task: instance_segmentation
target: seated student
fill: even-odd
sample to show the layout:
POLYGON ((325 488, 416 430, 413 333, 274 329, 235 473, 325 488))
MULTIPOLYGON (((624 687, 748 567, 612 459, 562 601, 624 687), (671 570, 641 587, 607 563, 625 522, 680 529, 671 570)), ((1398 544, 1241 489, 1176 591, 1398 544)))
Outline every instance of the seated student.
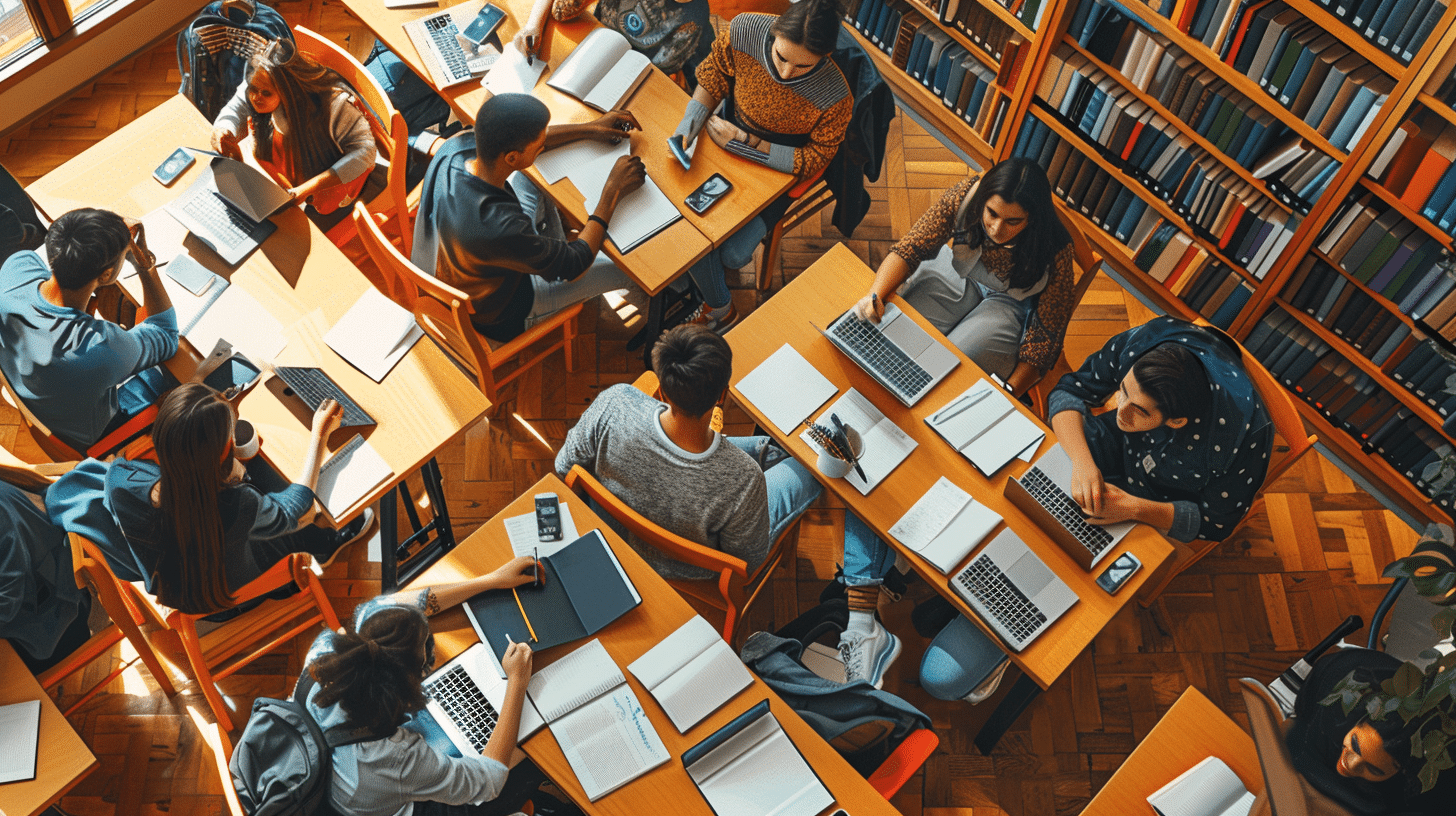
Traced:
POLYGON ((1266 475, 1274 430, 1261 398, 1242 367, 1238 346, 1221 333, 1165 316, 1114 336, 1077 371, 1064 376, 1048 397, 1049 421, 1073 465, 1072 496, 1098 524, 1132 520, 1146 523, 1178 541, 1223 541, 1248 511, 1266 475), (1117 392, 1118 409, 1092 418, 1089 410, 1117 392))
POLYGON ((508 678, 505 703, 482 754, 462 757, 441 753, 413 728, 409 717, 426 706, 421 684, 435 663, 434 641, 427 618, 486 590, 519 586, 533 580, 531 558, 516 558, 489 574, 467 581, 376 597, 357 607, 351 632, 320 632, 310 649, 304 671, 318 683, 305 698, 310 713, 324 730, 346 724, 384 736, 333 749, 330 802, 339 816, 445 816, 513 813, 530 789, 516 782, 519 775, 538 783, 545 778, 527 760, 511 772, 512 787, 528 789, 503 795, 507 782, 507 766, 514 751, 532 663, 531 649, 524 643, 511 644, 501 662, 508 678))
POLYGON ((254 158, 298 199, 309 204, 308 215, 322 229, 327 230, 346 218, 355 199, 367 200, 384 189, 384 172, 375 174, 377 147, 368 117, 344 78, 284 42, 276 42, 249 59, 243 82, 218 114, 211 137, 214 151, 241 160, 238 140, 251 131, 254 158), (372 174, 375 178, 373 189, 365 190, 372 174))
MULTIPOLYGON (((625 383, 601 392, 569 433, 554 465, 563 478, 573 465, 581 465, 627 505, 670 532, 745 560, 750 574, 762 564, 777 536, 817 498, 822 488, 806 469, 763 437, 725 438, 710 428, 713 407, 725 397, 731 373, 731 350, 726 341, 701 325, 680 325, 662 336, 652 351, 664 403, 625 383)), ((623 537, 664 577, 680 579, 714 579, 715 573, 674 560, 625 532, 623 537)))
POLYGON ((897 292, 983 370, 1003 378, 1015 393, 1021 393, 1057 362, 1073 309, 1074 253, 1071 240, 1055 211, 1045 173, 1038 165, 1024 158, 1010 158, 979 177, 972 176, 951 188, 885 256, 870 291, 854 307, 861 318, 878 322, 890 297, 897 292), (948 239, 952 241, 950 252, 943 251, 948 239))
MULTIPOLYGON (((690 145, 703 129, 716 144, 735 155, 795 176, 796 181, 816 177, 830 163, 844 138, 853 112, 853 96, 843 73, 829 56, 835 49, 842 20, 840 0, 800 0, 778 16, 741 12, 713 43, 711 55, 697 69, 698 86, 674 135, 690 145), (726 99, 723 115, 711 114, 726 99)), ((743 268, 751 262, 754 250, 791 201, 785 194, 688 270, 703 299, 702 308, 692 319, 721 332, 738 320, 727 286, 725 268, 743 268)))
POLYGON ((474 302, 474 327, 491 340, 507 342, 549 315, 606 292, 631 286, 629 279, 600 251, 608 224, 621 197, 642 185, 646 172, 640 157, 621 157, 613 169, 592 215, 575 240, 567 241, 554 207, 523 173, 543 150, 580 139, 621 140, 624 130, 639 127, 631 113, 614 111, 586 124, 549 126, 550 112, 543 103, 528 94, 499 94, 482 103, 472 135, 460 134, 439 148, 426 173, 416 224, 412 260, 418 267, 468 294, 474 302))
MULTIPOLYGON (((649 3, 632 0, 598 0, 594 14, 598 21, 623 35, 634 49, 647 55, 655 66, 670 76, 681 71, 690 75, 707 55, 712 42, 709 0, 661 0, 649 3)), ((538 55, 548 9, 553 20, 560 22, 576 19, 594 0, 536 0, 529 16, 513 39, 522 52, 538 55)))
POLYGON ((154 401, 163 389, 176 381, 157 365, 171 358, 179 348, 176 317, 151 253, 138 244, 122 216, 104 210, 80 209, 63 214, 53 223, 45 239, 50 269, 36 252, 21 251, 0 264, 0 369, 32 413, 60 440, 82 452, 154 401), (129 330, 87 313, 87 307, 97 288, 117 282, 128 252, 137 264, 147 318, 129 330))
MULTIPOLYGON (((1317 660, 1297 694, 1292 724, 1285 736, 1294 766, 1312 786, 1357 816, 1432 816, 1451 813, 1456 799, 1456 772, 1448 768, 1438 774, 1433 789, 1423 792, 1419 772, 1427 760, 1411 756, 1412 728, 1395 712, 1382 719, 1371 718, 1366 710, 1367 693, 1347 713, 1335 690, 1347 677, 1374 687, 1394 676, 1402 661, 1382 652, 1355 648, 1334 650, 1317 660)), ((1454 701, 1448 696, 1442 704, 1449 710, 1454 701)))
POLYGON ((52 524, 30 495, 11 484, 0 482, 0 637, 8 640, 31 671, 38 674, 49 668, 81 646, 91 636, 87 624, 90 607, 90 594, 76 586, 69 542, 65 531, 52 524))
POLYGON ((342 419, 342 408, 327 399, 313 416, 310 442, 296 481, 279 493, 265 493, 245 481, 246 471, 234 455, 233 434, 236 417, 233 406, 205 384, 189 383, 177 387, 163 399, 152 433, 157 462, 119 458, 107 463, 88 458, 49 488, 46 501, 51 519, 69 531, 83 534, 102 549, 113 572, 124 581, 140 580, 168 606, 193 614, 216 613, 234 606, 233 594, 291 552, 310 552, 325 567, 343 547, 373 532, 373 514, 368 511, 341 531, 303 522, 311 511, 326 440, 342 419))

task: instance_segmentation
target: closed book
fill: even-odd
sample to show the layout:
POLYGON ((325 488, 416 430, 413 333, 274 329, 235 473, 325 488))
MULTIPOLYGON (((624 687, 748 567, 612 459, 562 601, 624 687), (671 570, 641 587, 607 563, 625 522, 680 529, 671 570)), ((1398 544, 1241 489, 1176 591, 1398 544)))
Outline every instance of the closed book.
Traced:
MULTIPOLYGON (((1194 286, 1186 293, 1185 302, 1191 308, 1201 313, 1204 306, 1225 280, 1234 274, 1231 269, 1221 262, 1215 260, 1207 265, 1194 286)), ((1261 326, 1265 335, 1270 330, 1269 325, 1262 320, 1254 332, 1258 334, 1261 326)), ((1253 353, 1253 334, 1246 346, 1253 353)))
POLYGON ((1430 309, 1421 319, 1425 324, 1438 330, 1456 316, 1456 289, 1445 295, 1442 299, 1433 305, 1430 309))
POLYGON ((1383 266, 1370 280, 1370 288, 1389 298, 1388 289, 1395 284, 1399 273, 1407 262, 1428 238, 1421 230, 1412 230, 1405 237, 1383 266))
MULTIPOLYGON (((1407 298, 1422 286, 1422 281, 1427 277, 1427 273, 1443 255, 1443 246, 1433 238, 1427 237, 1397 273, 1395 279, 1382 292, 1392 302, 1396 304, 1399 311, 1405 312, 1404 306, 1407 298)), ((1420 234, 1413 234, 1412 238, 1420 238, 1420 234)))
POLYGON ((1286 107, 1290 107, 1302 91, 1315 63, 1320 55, 1338 44, 1338 40, 1330 34, 1320 34, 1302 50, 1291 71, 1279 89, 1279 102, 1286 107))
MULTIPOLYGON (((1419 207, 1421 215, 1439 226, 1441 217, 1456 199, 1456 163, 1448 163, 1442 172, 1439 180, 1426 198, 1423 206, 1419 207)), ((1418 178, 1421 171, 1418 170, 1418 178)))
POLYGON ((1268 77, 1277 65, 1292 38, 1292 28, 1299 26, 1306 20, 1298 10, 1287 8, 1271 20, 1258 51, 1245 74, 1263 87, 1267 87, 1268 77))
POLYGON ((1123 218, 1119 220, 1113 231, 1113 237, 1125 245, 1130 246, 1137 227, 1148 213, 1154 210, 1146 201, 1134 195, 1123 212, 1123 218))
POLYGON ((1328 137, 1332 145, 1341 150, 1347 149, 1352 142, 1352 137, 1378 96, 1372 85, 1381 74, 1380 69, 1370 63, 1350 73, 1345 84, 1336 95, 1334 103, 1338 108, 1325 118, 1317 130, 1328 137))
POLYGON ((1285 224, 1275 231, 1273 237, 1266 250, 1261 250, 1262 254, 1251 263, 1249 270, 1256 279, 1263 280, 1284 251, 1291 242, 1295 232, 1285 224))
POLYGON ((1414 320, 1421 320, 1448 294, 1456 287, 1456 280, 1446 274, 1438 268, 1431 273, 1435 278, 1430 289, 1422 297, 1410 311, 1409 316, 1414 320))
POLYGON ((969 52, 959 45, 953 43, 942 50, 940 58, 931 87, 933 92, 940 97, 944 97, 952 74, 957 68, 961 68, 969 52))
MULTIPOLYGON (((1315 268, 1318 261, 1313 255, 1306 255, 1280 291, 1280 296, 1285 302, 1297 307, 1300 296, 1311 279, 1311 273, 1315 268)), ((1312 286, 1308 288, 1312 291, 1316 287, 1312 286)))
POLYGON ((1400 213, 1392 208, 1383 213, 1373 221, 1347 251, 1335 258, 1343 270, 1353 274, 1382 238, 1386 237, 1403 219, 1400 213))
POLYGON ((1424 44, 1426 40, 1433 31, 1446 11, 1446 3, 1436 2, 1430 9, 1419 27, 1404 48, 1400 56, 1403 62, 1409 63, 1424 44))
POLYGON ((1379 8, 1390 0, 1352 0, 1353 11, 1348 18, 1352 28, 1358 31, 1362 31, 1369 21, 1377 12, 1379 8))
POLYGON ((1429 361, 1435 353, 1434 348, 1430 343, 1422 342, 1415 345, 1399 362, 1392 371, 1391 378, 1398 382, 1404 382, 1429 361))
POLYGON ((1395 329, 1389 337, 1375 349, 1371 356, 1371 361, 1379 366, 1383 366, 1396 350, 1411 334, 1410 327, 1403 322, 1397 320, 1395 329))
POLYGON ((1355 90, 1348 82, 1350 75, 1368 65, 1364 58, 1357 53, 1352 52, 1332 63, 1304 121, 1323 135, 1333 130, 1338 120, 1340 109, 1332 107, 1340 100, 1341 104, 1346 103, 1355 90), (1324 129, 1327 120, 1329 129, 1324 129))
POLYGON ((1330 259, 1346 270, 1350 268, 1345 259, 1352 246, 1364 236, 1376 219, 1382 213, 1367 207, 1361 210, 1334 247, 1328 254, 1330 259))
POLYGON ((1072 53, 1069 46, 1062 45, 1049 56, 1048 62, 1039 79, 1036 89, 1036 96, 1056 107, 1051 97, 1062 73, 1067 70, 1066 55, 1072 53))
POLYGON ((1397 305, 1399 311, 1409 316, 1417 312, 1420 304, 1446 277, 1430 257, 1423 255, 1412 276, 1413 284, 1407 287, 1397 305))
POLYGON ((1403 219, 1386 235, 1381 236, 1369 254, 1351 274, 1362 283, 1373 284, 1374 275, 1381 270, 1394 254, 1404 240, 1416 230, 1415 225, 1403 219))
POLYGON ((1332 67, 1351 53, 1350 49, 1337 39, 1334 43, 1315 54, 1306 75, 1300 79, 1298 89, 1292 89, 1292 99, 1285 106, 1297 117, 1304 119, 1322 90, 1332 67))
POLYGON ((1436 0, 1416 0, 1410 12, 1400 17, 1397 32, 1388 45, 1387 50, 1399 60, 1402 54, 1432 6, 1436 4, 1436 0))
POLYGON ((1333 218, 1329 219, 1317 238, 1317 249, 1327 256, 1331 255, 1334 247, 1343 237, 1366 206, 1363 200, 1346 199, 1340 206, 1333 218))
POLYGON ((1305 36, 1310 27, 1304 26, 1299 27, 1291 26, 1286 31, 1285 45, 1282 51, 1274 54, 1266 71, 1263 84, 1268 93, 1282 103, 1288 105, 1281 97, 1287 81, 1301 58, 1306 52, 1305 36))
POLYGON ((1230 274, 1225 279, 1207 300, 1200 311, 1202 314, 1215 313, 1225 305, 1228 299, 1239 286, 1241 280, 1237 274, 1230 274))
MULTIPOLYGON (((1077 206, 1083 214, 1090 217, 1097 206, 1101 203, 1101 199, 1111 180, 1111 176, 1104 172, 1098 172, 1081 201, 1071 202, 1077 206)), ((1094 219, 1095 223, 1101 224, 1094 219)))
POLYGON ((1243 343, 1245 349, 1254 357, 1262 361, 1265 345, 1278 338, 1278 327, 1286 324, 1291 319, 1278 309, 1274 309, 1258 322, 1243 343))
POLYGON ((1313 315, 1318 322, 1325 323, 1327 318, 1340 304, 1342 298, 1348 300, 1350 290, 1354 288, 1344 276, 1338 276, 1331 280, 1330 286, 1313 315))
MULTIPOLYGON (((1251 73, 1254 60, 1258 58, 1258 52, 1265 47, 1265 36, 1272 19, 1289 9, 1288 5, 1281 0, 1277 1, 1264 6, 1251 15, 1249 25, 1238 48, 1231 51, 1225 59, 1237 72, 1247 75, 1251 73)), ((1270 41, 1267 48, 1272 49, 1274 43, 1270 41)), ((1267 61, 1267 52, 1264 59, 1267 61)))
MULTIPOLYGON (((966 81, 971 63, 976 61, 975 57, 968 55, 952 66, 943 92, 941 96, 944 105, 948 108, 954 109, 955 105, 959 98, 962 85, 966 81)), ((1035 157, 1036 153, 1031 153, 1031 157, 1035 157)))
POLYGON ((1191 245, 1193 239, 1188 234, 1176 230, 1169 238, 1168 242, 1159 252, 1154 262, 1148 270, 1148 274, 1157 281, 1165 282, 1173 270, 1181 260, 1191 245))

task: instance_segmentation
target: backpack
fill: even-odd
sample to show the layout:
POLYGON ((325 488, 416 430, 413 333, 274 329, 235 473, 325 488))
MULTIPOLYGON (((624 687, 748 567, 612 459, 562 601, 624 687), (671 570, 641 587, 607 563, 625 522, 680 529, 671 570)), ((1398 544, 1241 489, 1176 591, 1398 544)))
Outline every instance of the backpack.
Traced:
MULTIPOLYGON (((181 83, 178 92, 187 97, 211 123, 242 82, 248 59, 273 41, 294 42, 291 30, 280 14, 269 6, 244 0, 242 4, 254 6, 251 13, 237 8, 223 9, 223 0, 216 0, 207 5, 177 36, 176 47, 181 83)), ((230 0, 236 6, 240 0, 230 0)))
POLYGON ((385 737, 345 724, 323 731, 303 704, 316 682, 305 672, 291 699, 260 698, 254 701, 251 713, 229 763, 230 777, 244 811, 251 816, 327 816, 335 812, 329 802, 332 774, 332 748, 385 737))

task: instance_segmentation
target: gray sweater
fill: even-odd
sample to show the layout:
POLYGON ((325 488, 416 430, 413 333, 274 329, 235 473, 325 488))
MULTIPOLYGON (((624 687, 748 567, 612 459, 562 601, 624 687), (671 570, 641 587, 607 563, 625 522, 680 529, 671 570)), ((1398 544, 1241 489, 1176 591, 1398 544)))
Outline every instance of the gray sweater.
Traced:
MULTIPOLYGON (((667 406, 626 383, 609 387, 596 398, 567 437, 554 465, 563 478, 573 465, 581 465, 625 503, 655 523, 680 536, 745 560, 751 573, 764 561, 770 545, 766 483, 761 469, 748 455, 718 435, 707 452, 693 455, 670 441, 658 419, 667 406)), ((664 577, 682 579, 709 579, 714 574, 667 557, 622 529, 620 523, 606 519, 640 555, 664 577)))

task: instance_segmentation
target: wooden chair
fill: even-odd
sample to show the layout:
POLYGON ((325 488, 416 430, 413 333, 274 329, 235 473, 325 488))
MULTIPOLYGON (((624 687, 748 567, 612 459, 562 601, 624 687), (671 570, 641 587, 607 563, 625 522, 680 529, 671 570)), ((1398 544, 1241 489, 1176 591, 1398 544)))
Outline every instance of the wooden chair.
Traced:
POLYGON ((166 624, 179 635, 198 684, 224 731, 232 732, 235 725, 216 684, 262 656, 286 644, 321 621, 330 629, 340 630, 340 622, 314 571, 312 557, 305 553, 292 553, 235 593, 238 603, 249 601, 292 583, 300 590, 290 598, 268 601, 219 626, 205 635, 199 635, 196 623, 205 616, 172 610, 166 617, 166 624))
MULTIPOLYGON (((365 66, 337 44, 302 26, 294 26, 294 38, 299 50, 340 74, 356 91, 359 99, 371 114, 370 122, 380 153, 389 162, 386 190, 370 202, 361 202, 371 211, 394 221, 406 256, 410 254, 412 237, 409 226, 407 177, 409 136, 407 124, 382 87, 365 66)), ((327 237, 337 246, 344 246, 356 236, 356 226, 351 218, 346 218, 328 232, 327 237)))
POLYGON ((920 729, 907 736, 874 772, 866 779, 888 802, 935 751, 939 744, 939 738, 932 729, 920 729))
MULTIPOLYGON (((1074 259, 1077 271, 1073 294, 1073 313, 1081 303, 1104 259, 1095 249, 1065 209, 1058 203, 1056 209, 1059 218, 1072 240, 1074 259)), ((1064 349, 1055 364, 1040 378, 1029 386, 1026 393, 1030 394, 1033 409, 1046 418, 1046 403, 1047 395, 1061 377, 1073 371, 1064 349)))
POLYGON ((754 574, 749 574, 746 561, 671 533, 646 518, 619 499, 582 467, 574 466, 565 478, 566 485, 580 495, 593 501, 640 539, 669 557, 718 574, 716 581, 667 580, 679 593, 726 613, 721 635, 731 645, 735 645, 734 637, 738 622, 768 583, 768 578, 780 562, 791 563, 796 550, 799 519, 789 525, 774 543, 765 560, 754 574))
POLYGON ((218 773, 219 782, 222 789, 227 816, 248 816, 243 809, 232 783, 229 764, 233 748, 227 733, 216 723, 208 722, 198 707, 189 705, 187 711, 203 742, 218 773))
POLYGON ((499 403, 499 390, 559 348, 563 351, 568 373, 575 370, 574 341, 578 333, 578 320, 584 304, 574 305, 550 316, 507 343, 498 344, 482 336, 472 325, 473 303, 465 293, 422 271, 385 236, 376 220, 361 203, 356 203, 353 219, 364 247, 388 281, 392 298, 413 311, 419 324, 457 364, 474 375, 480 389, 492 403, 499 403), (561 338, 502 376, 498 370, 559 329, 561 338))
POLYGON ((774 224, 765 240, 763 252, 756 276, 756 288, 761 292, 769 289, 773 273, 778 266, 783 236, 807 221, 835 201, 834 194, 822 177, 822 170, 818 175, 797 183, 787 193, 793 200, 781 218, 774 224))
POLYGON ((67 462, 80 460, 88 457, 105 458, 115 452, 128 442, 147 431, 156 419, 157 407, 154 403, 102 438, 83 452, 78 451, 54 435, 42 421, 37 418, 0 371, 0 396, 17 410, 26 429, 41 450, 55 462, 67 462))
POLYGON ((4 447, 0 445, 0 480, 14 485, 28 491, 38 493, 43 491, 60 476, 74 467, 77 461, 55 463, 33 464, 25 462, 4 447))

